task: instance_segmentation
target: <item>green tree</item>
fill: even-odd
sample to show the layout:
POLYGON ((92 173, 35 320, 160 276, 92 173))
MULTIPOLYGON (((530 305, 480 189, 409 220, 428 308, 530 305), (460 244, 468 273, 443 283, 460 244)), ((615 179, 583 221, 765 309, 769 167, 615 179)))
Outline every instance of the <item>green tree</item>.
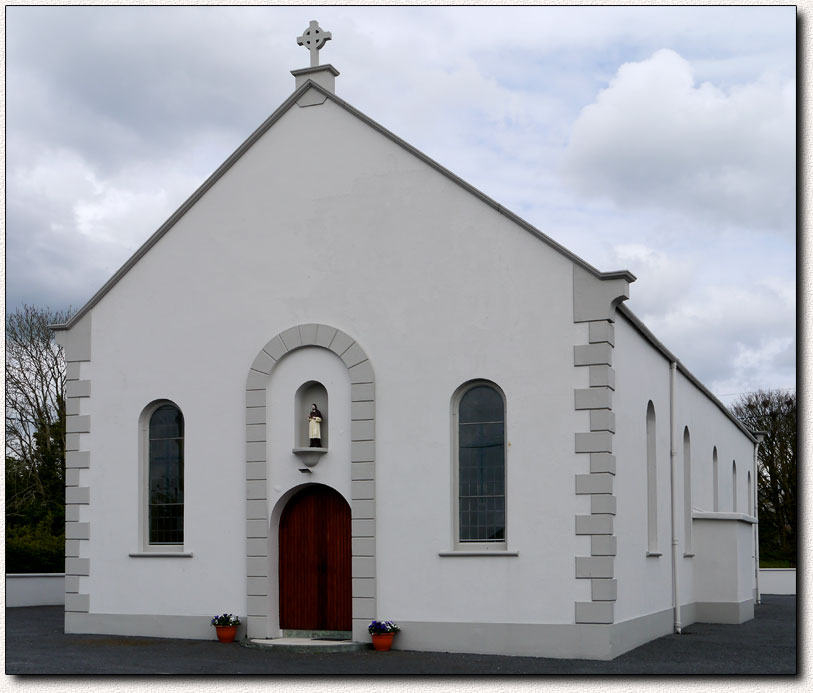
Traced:
POLYGON ((760 557, 767 560, 786 561, 795 567, 797 558, 797 402, 795 393, 782 390, 760 391, 752 393, 747 393, 732 405, 731 409, 735 416, 752 431, 765 431, 770 435, 759 447, 757 468, 758 484, 757 488, 760 548, 760 557))
POLYGON ((30 572, 38 554, 43 554, 43 570, 53 570, 53 546, 64 540, 65 426, 65 364, 62 349, 56 343, 49 324, 66 322, 71 312, 24 306, 6 316, 6 352, 5 375, 6 415, 6 504, 7 572, 30 572), (18 564, 18 556, 27 556, 23 566, 18 564))

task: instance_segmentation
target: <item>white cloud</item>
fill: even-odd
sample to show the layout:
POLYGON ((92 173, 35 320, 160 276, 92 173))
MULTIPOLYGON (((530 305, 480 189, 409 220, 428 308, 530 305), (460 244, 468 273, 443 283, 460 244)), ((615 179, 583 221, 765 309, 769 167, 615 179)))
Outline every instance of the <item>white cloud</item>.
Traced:
POLYGON ((335 36, 320 57, 338 67, 337 94, 602 270, 629 268, 640 278, 632 287, 630 305, 669 347, 706 381, 740 377, 732 358, 746 375, 761 358, 766 364, 756 375, 793 373, 793 350, 783 347, 792 331, 794 248, 791 234, 720 231, 720 221, 757 225, 781 208, 792 229, 793 185, 785 185, 789 146, 793 158, 794 7, 320 7, 317 15, 299 7, 17 7, 7 12, 7 303, 82 305, 198 185, 292 92, 295 83, 288 70, 307 65, 307 53, 294 42, 312 17, 335 36), (735 327, 723 321, 720 332, 703 311, 711 308, 710 287, 750 287, 753 275, 761 278, 786 323, 744 317, 735 327), (564 185, 559 174, 563 154, 573 163, 581 189, 599 186, 604 198, 587 199, 564 185), (661 74, 650 55, 668 45, 692 64, 675 55, 661 74), (652 151, 660 157, 638 183, 628 175, 652 151), (710 348, 701 352, 695 325, 680 324, 698 314, 710 348), (574 121, 593 140, 567 141, 574 121), (681 216, 687 208, 695 215, 690 224, 681 216))
POLYGON ((737 286, 701 285, 684 295, 673 297, 671 310, 645 312, 636 310, 636 302, 632 298, 629 305, 666 346, 703 382, 714 392, 724 394, 761 388, 790 387, 795 383, 795 304, 792 281, 783 281, 772 278, 767 281, 756 281, 750 285, 737 286))
POLYGON ((707 82, 697 85, 689 62, 672 50, 659 50, 647 60, 622 65, 608 87, 599 93, 594 103, 584 108, 572 128, 563 170, 568 180, 583 195, 608 197, 624 207, 660 207, 711 222, 792 232, 795 216, 795 82, 768 77, 722 90, 707 82))

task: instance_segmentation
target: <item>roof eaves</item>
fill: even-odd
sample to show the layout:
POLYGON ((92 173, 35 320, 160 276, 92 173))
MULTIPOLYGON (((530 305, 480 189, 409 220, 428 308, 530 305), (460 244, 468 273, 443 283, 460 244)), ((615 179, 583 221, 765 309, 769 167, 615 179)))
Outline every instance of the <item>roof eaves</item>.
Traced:
POLYGON ((498 203, 487 195, 387 129, 334 94, 324 89, 320 85, 314 84, 316 88, 339 106, 358 118, 393 142, 424 162, 516 224, 532 234, 572 261, 601 279, 623 278, 630 282, 634 282, 637 277, 627 270, 604 272, 600 271, 520 217, 498 203))
POLYGON ((704 394, 754 443, 758 442, 755 433, 751 431, 738 419, 730 411, 714 394, 710 392, 702 382, 688 370, 685 366, 649 329, 631 310, 626 304, 620 304, 617 308, 646 339, 671 362, 675 363, 679 371, 704 394))

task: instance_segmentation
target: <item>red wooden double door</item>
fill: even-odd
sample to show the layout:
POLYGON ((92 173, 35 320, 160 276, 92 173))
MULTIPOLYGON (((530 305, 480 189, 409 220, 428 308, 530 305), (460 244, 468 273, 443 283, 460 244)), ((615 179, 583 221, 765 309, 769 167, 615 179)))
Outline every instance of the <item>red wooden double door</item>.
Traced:
POLYGON ((282 513, 279 529, 280 628, 287 629, 348 631, 352 629, 351 528, 351 515, 349 506, 340 494, 327 486, 315 485, 307 487, 292 497, 282 513))

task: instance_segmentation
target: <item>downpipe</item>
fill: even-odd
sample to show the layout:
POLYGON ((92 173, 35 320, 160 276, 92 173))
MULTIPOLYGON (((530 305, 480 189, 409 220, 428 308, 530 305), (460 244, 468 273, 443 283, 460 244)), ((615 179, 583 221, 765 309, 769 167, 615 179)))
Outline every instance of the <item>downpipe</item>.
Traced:
POLYGON ((680 598, 678 560, 678 538, 676 532, 676 464, 677 456, 675 426, 676 372, 677 365, 675 361, 670 363, 670 408, 669 412, 670 428, 670 486, 671 508, 672 587, 674 611, 674 631, 678 634, 682 634, 682 625, 680 617, 680 598))
POLYGON ((753 496, 752 500, 753 506, 753 515, 757 521, 754 525, 754 532, 755 582, 756 597, 755 604, 761 604, 761 596, 759 582, 759 535, 758 512, 758 485, 759 479, 757 474, 758 468, 758 454, 759 446, 763 439, 762 432, 756 432, 757 441, 754 445, 753 476, 753 481, 752 488, 753 496))

